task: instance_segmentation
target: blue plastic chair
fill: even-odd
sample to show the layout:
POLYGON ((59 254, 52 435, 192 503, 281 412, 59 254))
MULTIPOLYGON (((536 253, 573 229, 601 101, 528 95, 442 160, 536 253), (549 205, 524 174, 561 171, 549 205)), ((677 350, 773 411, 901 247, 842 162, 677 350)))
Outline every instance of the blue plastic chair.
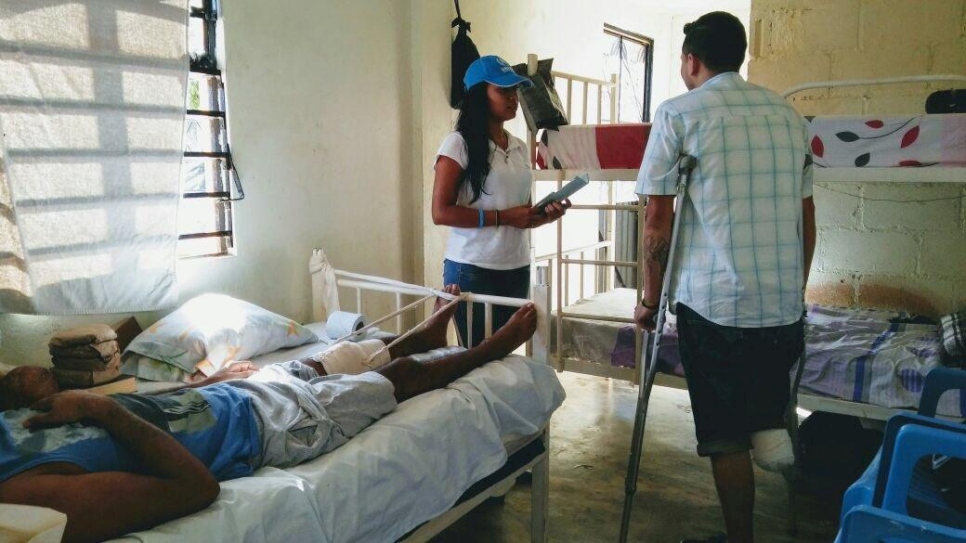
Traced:
POLYGON ((866 505, 858 505, 846 514, 839 536, 835 543, 923 543, 961 543, 966 540, 966 530, 955 529, 866 505))
MULTIPOLYGON (((862 506, 905 517, 918 526, 943 526, 959 532, 966 528, 966 516, 948 506, 943 499, 929 469, 920 460, 925 456, 937 454, 966 459, 966 426, 934 418, 939 398, 944 392, 954 389, 966 390, 966 371, 949 368, 936 368, 927 375, 918 414, 902 413, 893 416, 887 423, 882 448, 863 474, 847 491, 843 499, 840 539, 848 533, 846 519, 851 512, 862 506)), ((941 539, 921 539, 921 541, 941 541, 941 539)), ((858 516, 869 517, 867 511, 858 516)), ((958 541, 964 541, 960 532, 958 541)))

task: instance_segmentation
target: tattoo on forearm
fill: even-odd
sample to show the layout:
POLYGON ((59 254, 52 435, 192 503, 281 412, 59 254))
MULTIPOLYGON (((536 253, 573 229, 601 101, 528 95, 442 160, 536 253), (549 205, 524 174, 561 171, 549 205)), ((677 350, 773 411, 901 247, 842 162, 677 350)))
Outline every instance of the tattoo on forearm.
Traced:
POLYGON ((662 270, 666 269, 669 252, 669 240, 663 238, 658 236, 646 236, 644 240, 644 257, 645 261, 652 261, 657 262, 662 270))

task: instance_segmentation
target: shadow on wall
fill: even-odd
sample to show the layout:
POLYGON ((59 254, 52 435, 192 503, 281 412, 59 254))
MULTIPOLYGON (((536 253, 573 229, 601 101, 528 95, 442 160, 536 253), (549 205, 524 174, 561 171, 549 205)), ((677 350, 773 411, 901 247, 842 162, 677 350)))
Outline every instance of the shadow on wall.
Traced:
POLYGON ((846 279, 809 286, 806 292, 806 302, 838 307, 854 307, 903 311, 918 315, 938 317, 942 312, 933 301, 920 294, 898 287, 880 283, 881 279, 871 279, 864 283, 861 276, 853 276, 850 281, 846 279))

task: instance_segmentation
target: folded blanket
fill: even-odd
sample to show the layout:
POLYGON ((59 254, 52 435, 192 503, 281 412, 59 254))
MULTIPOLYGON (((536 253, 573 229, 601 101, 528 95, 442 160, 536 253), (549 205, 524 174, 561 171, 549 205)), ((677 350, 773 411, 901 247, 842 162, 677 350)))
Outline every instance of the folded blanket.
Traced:
POLYGON ((112 367, 120 365, 121 355, 115 343, 114 350, 106 359, 100 358, 84 358, 64 357, 55 355, 52 359, 53 364, 55 368, 70 370, 91 371, 106 371, 112 367))
POLYGON ((104 370, 100 371, 78 370, 66 369, 55 367, 52 370, 59 385, 63 388, 85 388, 101 384, 114 379, 120 376, 120 356, 117 356, 104 370))
POLYGON ((57 348, 64 347, 80 346, 95 343, 99 343, 117 339, 117 334, 110 326, 103 324, 94 324, 61 331, 53 335, 49 342, 49 346, 57 348))
POLYGON ((67 347, 61 347, 49 346, 49 351, 55 361, 56 366, 56 359, 91 359, 100 360, 105 362, 110 360, 119 350, 119 344, 115 339, 98 343, 92 343, 84 345, 67 347))

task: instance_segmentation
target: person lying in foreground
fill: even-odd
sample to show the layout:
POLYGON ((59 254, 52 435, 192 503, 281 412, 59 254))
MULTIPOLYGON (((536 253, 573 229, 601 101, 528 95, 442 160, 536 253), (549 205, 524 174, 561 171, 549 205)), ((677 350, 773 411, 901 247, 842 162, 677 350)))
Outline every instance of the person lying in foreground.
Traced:
MULTIPOLYGON (((442 308, 437 300, 437 311, 422 329, 389 349, 390 363, 356 375, 332 374, 331 360, 308 359, 271 365, 259 370, 249 362, 234 363, 205 381, 156 396, 130 394, 103 396, 76 390, 60 391, 49 369, 20 366, 0 380, 0 502, 48 507, 68 515, 64 541, 101 541, 153 526, 204 509, 219 496, 219 481, 246 476, 263 466, 290 467, 331 451, 395 408, 397 403, 447 384, 490 361, 502 359, 534 335, 537 312, 531 303, 518 310, 507 324, 481 345, 427 362, 417 362, 411 355, 446 346, 446 327, 456 307, 442 308)), ((371 354, 363 353, 359 366, 372 365, 371 354)), ((447 292, 458 295, 458 287, 449 286, 447 292)), ((346 355, 338 363, 347 364, 346 355)))

